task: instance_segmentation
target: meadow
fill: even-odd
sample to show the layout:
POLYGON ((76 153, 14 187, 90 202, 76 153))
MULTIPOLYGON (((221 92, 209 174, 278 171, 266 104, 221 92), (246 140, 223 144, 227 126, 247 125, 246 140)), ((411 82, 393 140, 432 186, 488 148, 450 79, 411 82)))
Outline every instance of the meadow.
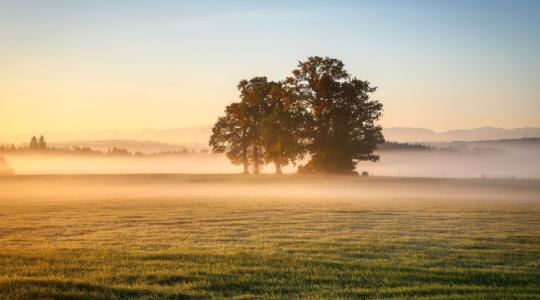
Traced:
POLYGON ((540 299, 540 181, 528 180, 432 179, 420 178, 280 176, 189 175, 51 175, 47 176, 0 176, 0 299, 251 299, 255 298, 370 299, 387 298, 448 299, 540 299))

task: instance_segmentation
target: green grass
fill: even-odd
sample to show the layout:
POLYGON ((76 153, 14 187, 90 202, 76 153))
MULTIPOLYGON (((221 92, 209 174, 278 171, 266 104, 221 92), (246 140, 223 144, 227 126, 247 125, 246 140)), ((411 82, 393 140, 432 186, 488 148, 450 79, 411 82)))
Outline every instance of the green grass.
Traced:
POLYGON ((538 181, 468 180, 312 177, 273 177, 140 175, 120 176, 22 176, 0 178, 0 299, 133 299, 282 298, 371 299, 376 298, 460 299, 540 299, 540 185, 538 181))

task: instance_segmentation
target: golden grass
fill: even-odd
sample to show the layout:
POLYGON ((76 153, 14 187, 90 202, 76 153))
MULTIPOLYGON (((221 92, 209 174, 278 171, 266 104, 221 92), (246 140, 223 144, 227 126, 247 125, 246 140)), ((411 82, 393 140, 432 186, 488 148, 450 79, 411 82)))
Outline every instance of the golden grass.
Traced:
POLYGON ((94 299, 271 298, 400 298, 458 299, 538 298, 540 294, 540 185, 537 181, 407 179, 274 176, 249 177, 231 176, 120 175, 116 176, 25 176, 0 178, 0 299, 94 299))

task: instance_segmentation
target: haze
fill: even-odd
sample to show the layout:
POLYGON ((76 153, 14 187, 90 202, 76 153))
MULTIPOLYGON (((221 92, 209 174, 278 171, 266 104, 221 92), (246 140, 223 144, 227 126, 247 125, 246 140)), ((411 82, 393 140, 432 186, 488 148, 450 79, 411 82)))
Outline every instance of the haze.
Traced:
POLYGON ((382 126, 410 126, 443 130, 489 126, 506 127, 539 126, 540 64, 540 16, 539 1, 462 1, 410 1, 405 4, 392 1, 273 1, 268 3, 245 1, 0 1, 0 141, 11 142, 13 137, 56 132, 80 132, 96 130, 124 130, 163 129, 212 124, 225 105, 238 97, 236 85, 239 80, 264 73, 274 80, 284 78, 300 59, 313 55, 340 57, 352 73, 380 87, 376 97, 386 105, 382 126))
MULTIPOLYGON (((459 147, 451 142, 442 146, 453 146, 452 150, 422 151, 407 150, 403 151, 377 151, 381 158, 379 162, 361 162, 357 167, 357 172, 367 171, 370 175, 383 176, 416 177, 467 178, 479 178, 483 177, 494 178, 540 179, 540 140, 535 140, 529 144, 506 142, 471 142, 459 147)), ((202 153, 175 155, 151 156, 146 157, 128 156, 123 157, 111 156, 13 153, 3 155, 14 173, 19 175, 44 174, 140 174, 148 173, 159 174, 232 174, 241 172, 243 167, 231 164, 225 155, 202 153)), ((262 169, 262 173, 273 173, 275 168, 271 165, 267 165, 262 169)), ((284 168, 285 173, 295 173, 297 167, 290 165, 284 168)), ((298 163, 305 163, 307 159, 298 163)))
POLYGON ((540 283, 540 0, 413 0, 259 1, 237 0, 0 0, 0 299, 488 299, 539 299, 540 283))

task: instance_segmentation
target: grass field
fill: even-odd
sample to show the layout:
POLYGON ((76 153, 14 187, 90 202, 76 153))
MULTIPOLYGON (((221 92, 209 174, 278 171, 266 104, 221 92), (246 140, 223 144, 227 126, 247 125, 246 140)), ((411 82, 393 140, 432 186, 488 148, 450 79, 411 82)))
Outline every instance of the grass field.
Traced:
POLYGON ((218 175, 113 175, 107 176, 26 176, 0 177, 0 299, 84 299, 283 298, 330 298, 529 299, 540 299, 540 181, 309 177, 285 176, 280 178, 272 176, 249 177, 218 175))

